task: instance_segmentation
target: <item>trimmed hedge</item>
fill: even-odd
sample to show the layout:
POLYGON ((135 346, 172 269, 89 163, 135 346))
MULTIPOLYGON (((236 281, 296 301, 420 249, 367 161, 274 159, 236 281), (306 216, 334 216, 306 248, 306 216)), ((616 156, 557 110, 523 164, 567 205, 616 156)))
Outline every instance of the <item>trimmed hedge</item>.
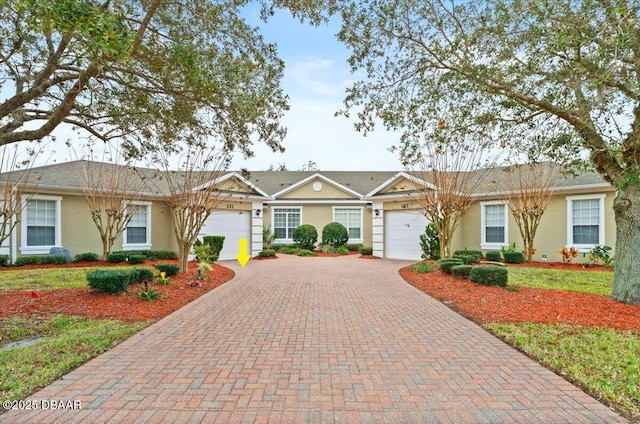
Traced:
POLYGON ((17 266, 34 265, 55 264, 60 265, 68 263, 66 257, 62 255, 55 255, 51 256, 47 255, 33 255, 29 256, 23 256, 16 259, 14 265, 17 266))
POLYGON ((446 273, 451 274, 451 268, 454 266, 458 265, 462 265, 464 264, 462 260, 458 258, 444 258, 446 259, 442 259, 438 262, 440 270, 441 270, 446 273))
POLYGON ((100 260, 100 256, 98 254, 90 252, 85 252, 87 253, 81 253, 74 256, 73 262, 93 262, 98 261, 100 260))
POLYGON ((124 270, 110 270, 98 269, 87 274, 86 277, 90 288, 100 292, 117 294, 123 292, 130 283, 131 279, 131 272, 124 270))
POLYGON ((474 266, 469 275, 469 279, 474 282, 485 285, 491 285, 504 287, 507 285, 508 273, 507 269, 505 267, 493 266, 474 266))
POLYGON ((0 255, 0 267, 5 267, 9 265, 9 259, 10 259, 9 255, 0 255))
POLYGON ((362 244, 358 244, 350 243, 351 244, 346 244, 345 247, 350 251, 360 251, 360 250, 363 246, 362 244))
POLYGON ((453 258, 458 258, 462 260, 465 265, 476 263, 480 263, 481 256, 480 256, 476 254, 454 254, 453 258))
POLYGON ((501 252, 499 251, 488 251, 486 254, 486 260, 488 261, 492 261, 499 262, 501 259, 501 252))
POLYGON ((130 280, 129 284, 134 284, 139 283, 145 280, 150 282, 154 279, 154 274, 151 270, 144 268, 135 268, 130 271, 130 280))
POLYGON ((359 250, 362 255, 372 255, 373 251, 373 248, 369 246, 361 246, 359 250))
POLYGON ((261 257, 275 257, 276 255, 276 251, 272 249, 265 249, 261 251, 257 254, 261 257))
POLYGON ((120 263, 125 261, 127 257, 128 256, 124 253, 120 252, 116 252, 109 254, 107 257, 107 262, 114 263, 120 263))
POLYGON ((316 256, 316 253, 310 250, 306 249, 297 249, 296 254, 299 256, 316 256))
POLYGON ((132 255, 142 255, 146 256, 150 260, 174 260, 178 258, 176 252, 168 250, 130 250, 125 251, 115 251, 111 254, 124 254, 125 258, 132 255))
POLYGON ((177 275, 180 269, 180 267, 176 265, 172 264, 156 264, 154 267, 160 272, 165 272, 166 276, 169 277, 177 275))
POLYGON ((471 272, 474 267, 475 266, 469 265, 458 265, 451 267, 451 274, 454 276, 458 277, 469 278, 471 272))
POLYGON ((318 238, 318 234, 316 228, 312 225, 308 224, 304 224, 299 226, 294 230, 292 238, 300 248, 309 250, 313 250, 318 238))
POLYGON ((128 261, 131 264, 140 264, 144 263, 147 259, 148 258, 144 255, 140 254, 134 254, 129 256, 128 261))
POLYGON ((524 254, 521 252, 516 251, 514 252, 503 252, 504 260, 507 263, 514 263, 516 264, 523 263, 525 260, 524 254))
POLYGON ((460 250, 454 251, 453 256, 455 257, 461 255, 471 255, 478 256, 481 260, 483 257, 482 251, 478 250, 470 250, 464 249, 466 250, 460 250))
POLYGON ((293 246, 287 245, 283 246, 279 249, 279 252, 286 254, 297 254, 297 253, 299 249, 293 246))
POLYGON ((323 228, 322 235, 322 244, 331 246, 336 248, 342 246, 346 244, 349 238, 348 231, 345 226, 337 222, 333 222, 328 224, 323 228))

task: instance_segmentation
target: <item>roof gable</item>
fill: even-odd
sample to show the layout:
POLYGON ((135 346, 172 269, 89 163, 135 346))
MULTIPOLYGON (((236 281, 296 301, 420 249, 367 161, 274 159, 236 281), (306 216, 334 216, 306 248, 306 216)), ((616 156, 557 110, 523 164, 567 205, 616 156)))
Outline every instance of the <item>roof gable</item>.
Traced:
POLYGON ((365 197, 370 197, 384 195, 390 195, 414 192, 421 187, 433 187, 432 184, 406 172, 402 171, 397 173, 386 181, 367 194, 365 197))
POLYGON ((316 199, 321 198, 331 198, 360 199, 363 195, 319 173, 315 173, 303 179, 292 185, 281 190, 273 195, 274 198, 312 198, 316 199))

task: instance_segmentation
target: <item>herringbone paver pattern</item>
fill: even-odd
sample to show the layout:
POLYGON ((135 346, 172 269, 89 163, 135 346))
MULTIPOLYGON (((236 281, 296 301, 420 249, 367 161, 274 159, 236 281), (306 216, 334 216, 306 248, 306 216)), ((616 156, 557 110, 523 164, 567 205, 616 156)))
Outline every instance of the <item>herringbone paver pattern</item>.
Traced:
POLYGON ((30 423, 55 422, 207 423, 214 422, 404 423, 423 422, 462 423, 609 423, 626 421, 586 394, 403 281, 396 273, 402 262, 351 258, 300 258, 283 255, 279 260, 250 262, 246 269, 231 265, 238 273, 235 279, 195 301, 76 370, 31 397, 38 400, 81 400, 81 411, 12 411, 0 416, 2 422, 30 423))

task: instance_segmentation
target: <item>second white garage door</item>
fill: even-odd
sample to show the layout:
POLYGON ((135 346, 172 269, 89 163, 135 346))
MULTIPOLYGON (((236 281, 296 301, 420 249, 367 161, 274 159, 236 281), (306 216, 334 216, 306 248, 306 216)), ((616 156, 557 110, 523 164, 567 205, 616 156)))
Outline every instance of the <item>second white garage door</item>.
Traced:
POLYGON ((425 229, 429 222, 421 212, 416 210, 403 210, 401 211, 389 211, 385 212, 384 234, 385 236, 385 257, 392 259, 420 260, 422 253, 419 236, 425 232, 425 229))
POLYGON ((201 232, 201 235, 220 235, 225 237, 223 248, 220 254, 219 260, 233 260, 238 253, 239 240, 242 238, 247 238, 247 248, 250 249, 251 245, 251 232, 250 211, 228 211, 214 211, 208 219, 201 232))

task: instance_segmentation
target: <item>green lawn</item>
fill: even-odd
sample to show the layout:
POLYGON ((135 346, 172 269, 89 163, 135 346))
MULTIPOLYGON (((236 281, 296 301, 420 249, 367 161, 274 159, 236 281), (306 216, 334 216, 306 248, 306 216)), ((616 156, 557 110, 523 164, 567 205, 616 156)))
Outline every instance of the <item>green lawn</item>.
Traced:
POLYGON ((508 274, 509 284, 515 286, 534 288, 560 290, 600 294, 608 296, 611 295, 613 285, 613 273, 606 271, 568 270, 557 270, 529 267, 508 267, 508 274))

